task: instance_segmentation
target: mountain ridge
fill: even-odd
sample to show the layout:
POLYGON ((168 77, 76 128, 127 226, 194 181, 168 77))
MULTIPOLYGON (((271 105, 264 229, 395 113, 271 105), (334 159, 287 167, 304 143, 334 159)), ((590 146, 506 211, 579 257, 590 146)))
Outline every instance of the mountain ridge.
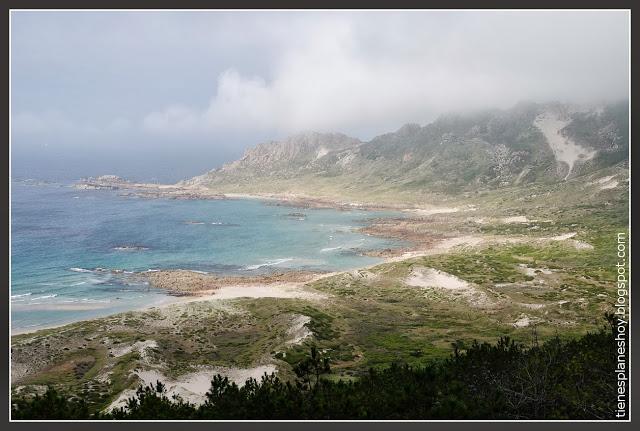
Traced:
POLYGON ((585 108, 559 103, 538 104, 526 102, 505 110, 493 109, 464 114, 447 114, 424 126, 413 123, 406 124, 395 131, 377 136, 367 142, 339 133, 303 132, 282 140, 263 143, 246 150, 242 158, 178 184, 210 188, 222 191, 247 189, 269 191, 281 191, 295 186, 298 191, 302 186, 294 181, 310 184, 333 182, 343 178, 346 187, 366 189, 382 186, 406 190, 423 190, 447 194, 539 182, 559 182, 623 162, 628 159, 628 105, 623 102, 585 108))

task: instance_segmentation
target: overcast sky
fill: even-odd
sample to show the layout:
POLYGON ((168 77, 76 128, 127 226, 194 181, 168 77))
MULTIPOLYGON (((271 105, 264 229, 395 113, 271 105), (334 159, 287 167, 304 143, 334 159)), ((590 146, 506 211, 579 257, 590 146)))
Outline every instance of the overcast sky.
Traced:
POLYGON ((626 12, 243 12, 142 12, 13 12, 11 16, 11 51, 12 149, 20 166, 38 159, 72 163, 88 166, 91 159, 98 168, 116 172, 129 165, 133 171, 147 160, 178 177, 192 175, 240 155, 245 147, 305 130, 338 131, 366 140, 410 122, 425 124, 444 112, 490 107, 506 108, 522 100, 588 102, 626 98, 628 93, 628 17, 626 12))

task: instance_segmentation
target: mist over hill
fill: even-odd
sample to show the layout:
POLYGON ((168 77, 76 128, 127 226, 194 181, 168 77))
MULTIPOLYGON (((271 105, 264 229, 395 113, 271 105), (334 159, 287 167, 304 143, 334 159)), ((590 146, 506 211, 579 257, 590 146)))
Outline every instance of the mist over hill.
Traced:
POLYGON ((521 103, 507 110, 484 110, 471 113, 443 115, 429 125, 406 124, 396 131, 378 136, 366 142, 338 133, 301 132, 284 140, 264 143, 247 150, 242 158, 180 184, 197 185, 225 191, 260 191, 264 192, 305 191, 313 194, 315 184, 342 184, 346 187, 365 191, 382 187, 387 190, 424 191, 449 194, 533 183, 554 183, 573 178, 624 162, 628 159, 628 102, 622 102, 585 107, 559 103, 521 103))

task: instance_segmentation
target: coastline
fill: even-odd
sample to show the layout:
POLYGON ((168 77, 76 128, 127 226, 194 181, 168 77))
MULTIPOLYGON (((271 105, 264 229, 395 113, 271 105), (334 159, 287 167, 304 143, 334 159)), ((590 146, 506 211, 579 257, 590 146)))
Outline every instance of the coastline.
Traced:
MULTIPOLYGON (((50 380, 69 376, 69 385, 92 385, 100 388, 95 404, 107 409, 133 393, 135 385, 161 379, 169 384, 170 390, 198 402, 209 387, 210 376, 216 373, 235 376, 260 378, 264 366, 286 379, 292 377, 291 365, 312 343, 335 351, 335 374, 341 378, 350 378, 367 367, 400 355, 409 362, 440 355, 449 348, 450 330, 462 339, 492 340, 496 329, 521 341, 526 340, 534 324, 542 339, 551 336, 561 327, 566 335, 581 334, 593 327, 609 299, 600 281, 580 292, 563 291, 562 300, 554 298, 566 283, 576 284, 581 274, 574 273, 571 266, 553 265, 551 257, 559 251, 582 263, 580 255, 592 252, 591 236, 578 226, 550 219, 553 215, 531 211, 527 216, 483 202, 481 206, 465 205, 416 208, 408 204, 401 209, 405 216, 380 214, 358 229, 362 234, 407 241, 407 246, 358 252, 379 258, 379 262, 352 269, 326 273, 294 271, 255 276, 221 276, 183 269, 127 274, 149 282, 151 288, 166 291, 166 302, 63 324, 11 332, 12 390, 38 393, 50 380), (373 336, 364 328, 392 328, 393 337, 373 336), (541 251, 528 250, 530 261, 517 258, 521 246, 532 246, 541 251), (445 328, 433 322, 447 321, 445 328), (414 331, 407 337, 407 324, 414 331), (424 340, 417 348, 416 339, 424 340)), ((261 199, 288 205, 301 200, 280 201, 273 195, 228 194, 227 199, 261 199)))
POLYGON ((25 328, 11 329, 11 337, 20 335, 33 334, 38 332, 97 320, 132 312, 139 312, 165 308, 170 306, 192 302, 214 300, 223 300, 246 297, 296 297, 296 293, 300 293, 300 297, 305 296, 302 291, 304 286, 323 278, 338 274, 341 272, 314 272, 293 270, 286 272, 256 276, 239 277, 218 276, 211 274, 203 274, 197 271, 185 270, 162 270, 155 272, 143 272, 132 274, 130 277, 147 280, 152 288, 158 289, 159 293, 164 292, 163 299, 159 302, 152 305, 144 305, 127 310, 94 317, 57 324, 41 326, 34 328, 25 328), (264 295, 255 289, 264 288, 264 295))
POLYGON ((338 210, 353 210, 382 211, 386 210, 399 211, 414 211, 435 214, 446 213, 449 208, 444 208, 433 205, 424 207, 406 203, 385 203, 363 202, 295 193, 244 193, 216 191, 206 187, 193 185, 167 184, 137 183, 112 175, 104 175, 99 177, 82 179, 72 186, 80 190, 117 190, 121 196, 134 196, 153 199, 158 198, 194 200, 250 199, 255 200, 261 200, 281 205, 303 208, 330 208, 338 210))
MULTIPOLYGON (((96 317, 63 323, 43 326, 31 329, 24 328, 11 330, 11 337, 28 334, 34 334, 38 332, 88 322, 132 312, 140 312, 193 302, 242 298, 279 297, 297 297, 294 291, 301 293, 299 297, 305 296, 302 292, 307 285, 328 277, 352 274, 368 270, 382 264, 398 262, 414 258, 448 253, 456 248, 477 247, 483 244, 511 244, 523 242, 525 238, 463 236, 450 238, 439 241, 429 248, 413 248, 410 252, 400 248, 397 253, 390 253, 383 257, 383 261, 349 270, 326 272, 291 271, 260 276, 234 277, 221 277, 189 270, 165 270, 149 273, 135 273, 133 277, 147 279, 153 288, 164 291, 165 295, 160 303, 152 305, 144 305, 127 310, 96 317), (184 283, 178 287, 177 283, 184 283)), ((542 238, 541 240, 553 240, 550 238, 542 238)))
MULTIPOLYGON (((211 192, 206 189, 160 184, 134 183, 104 175, 100 181, 83 181, 64 186, 82 190, 94 190, 117 191, 125 197, 135 194, 150 199, 186 199, 195 200, 218 199, 247 199, 264 201, 275 204, 304 208, 329 208, 341 210, 385 210, 391 208, 384 206, 377 207, 341 202, 336 202, 318 198, 294 195, 229 193, 221 194, 211 192)), ((163 307, 187 301, 192 301, 193 298, 187 300, 182 296, 212 296, 214 288, 206 289, 196 287, 196 293, 173 288, 160 282, 156 287, 166 293, 160 303, 144 304, 124 310, 114 310, 104 314, 56 323, 28 327, 10 328, 10 337, 58 328, 133 311, 141 311, 156 307, 163 307)), ((324 273, 310 273, 305 275, 303 271, 293 269, 280 274, 276 273, 268 276, 260 276, 218 277, 220 287, 247 285, 280 285, 285 282, 310 280, 309 275, 317 276, 324 273), (271 280, 274 276, 282 278, 281 283, 271 280)), ((169 273, 176 275, 181 272, 190 272, 192 280, 188 284, 188 290, 192 289, 193 283, 202 275, 197 271, 161 270, 165 275, 169 273)), ((155 273, 140 273, 132 275, 145 279, 153 278, 155 273)))
MULTIPOLYGON (((262 287, 302 286, 328 276, 366 270, 383 263, 399 262, 404 260, 448 252, 455 248, 475 247, 484 244, 505 244, 522 242, 526 239, 534 239, 529 236, 507 236, 479 234, 477 229, 460 230, 459 225, 478 210, 476 206, 458 207, 433 206, 418 208, 414 205, 381 205, 375 206, 362 203, 332 201, 327 199, 290 194, 277 194, 217 193, 201 188, 128 182, 117 177, 105 176, 92 181, 77 183, 74 187, 81 189, 102 190, 143 191, 146 198, 175 198, 179 195, 189 199, 251 199, 304 208, 328 208, 348 210, 360 209, 374 211, 394 210, 403 212, 407 217, 390 216, 370 219, 365 226, 359 228, 358 232, 377 237, 404 241, 408 245, 400 247, 370 250, 361 250, 360 254, 381 259, 383 261, 349 270, 325 273, 294 270, 266 275, 225 277, 188 270, 164 270, 133 274, 134 278, 145 280, 153 287, 166 292, 161 304, 145 305, 96 317, 57 324, 11 330, 11 336, 36 333, 42 331, 134 311, 142 311, 192 301, 216 299, 216 291, 223 288, 262 287)), ((570 240, 578 248, 585 243, 571 239, 575 233, 562 236, 537 238, 536 241, 555 240, 570 240)), ((520 217, 506 217, 492 220, 516 225, 528 222, 520 217)), ((474 217, 476 225, 487 224, 487 219, 474 217)))

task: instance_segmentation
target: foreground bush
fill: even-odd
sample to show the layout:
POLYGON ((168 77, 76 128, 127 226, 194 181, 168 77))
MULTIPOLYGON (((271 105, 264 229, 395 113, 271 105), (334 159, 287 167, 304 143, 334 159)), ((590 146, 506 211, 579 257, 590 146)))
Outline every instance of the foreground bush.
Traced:
POLYGON ((501 338, 496 345, 474 343, 466 348, 460 344, 454 344, 454 353, 446 360, 434 361, 421 368, 396 363, 383 370, 372 370, 356 381, 331 381, 321 377, 329 371, 329 361, 312 348, 311 356, 294 368, 298 377, 297 382, 284 382, 275 375, 263 376, 260 382, 250 378, 242 388, 221 376, 215 376, 205 404, 196 406, 168 396, 162 383, 138 389, 136 397, 129 399, 126 407, 107 414, 97 413, 91 415, 83 402, 70 401, 50 388, 45 395, 16 401, 12 409, 13 419, 84 419, 337 419, 613 419, 616 397, 614 374, 616 355, 613 332, 614 318, 608 315, 608 325, 596 332, 571 340, 552 339, 539 346, 525 347, 506 337, 501 338))

